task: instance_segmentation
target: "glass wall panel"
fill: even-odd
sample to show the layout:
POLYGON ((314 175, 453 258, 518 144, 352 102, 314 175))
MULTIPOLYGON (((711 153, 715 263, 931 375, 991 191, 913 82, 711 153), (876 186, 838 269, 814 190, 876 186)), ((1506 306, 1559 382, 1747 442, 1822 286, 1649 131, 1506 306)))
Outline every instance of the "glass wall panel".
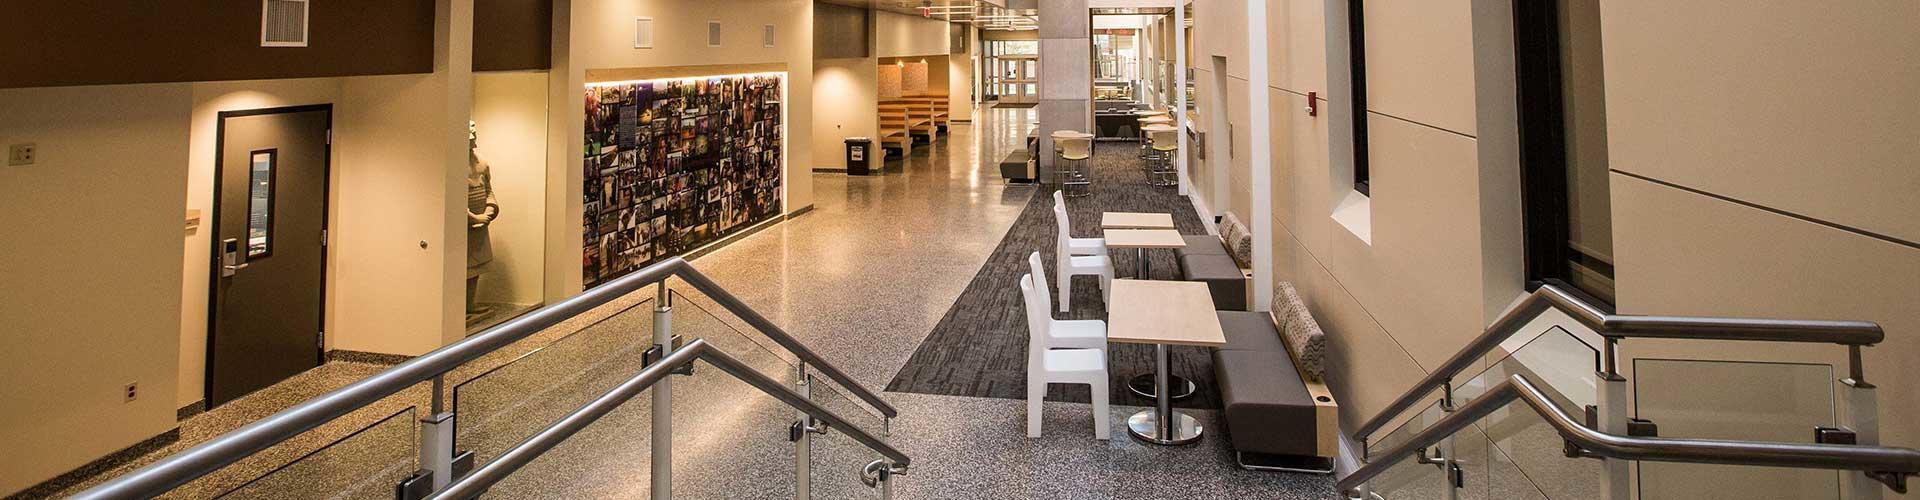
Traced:
POLYGON ((543 303, 545 252, 548 75, 543 71, 487 72, 474 74, 474 96, 470 134, 467 184, 468 244, 466 302, 468 333, 493 326, 538 307, 543 303))

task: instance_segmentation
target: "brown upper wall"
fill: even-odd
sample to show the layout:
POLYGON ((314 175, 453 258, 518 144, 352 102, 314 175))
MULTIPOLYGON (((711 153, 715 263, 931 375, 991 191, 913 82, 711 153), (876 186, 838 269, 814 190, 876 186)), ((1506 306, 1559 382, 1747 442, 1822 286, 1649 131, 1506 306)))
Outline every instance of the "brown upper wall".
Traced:
POLYGON ((495 71, 547 69, 551 68, 552 0, 476 0, 474 19, 474 71, 495 71))
MULTIPOLYGON (((260 48, 261 3, 254 0, 63 0, 10 2, 7 14, 0 16, 0 72, 0 88, 321 77, 419 73, 432 71, 435 0, 323 0, 310 3, 310 46, 302 48, 260 48)), ((475 15, 476 70, 544 69, 550 66, 551 13, 549 2, 541 0, 479 0, 475 15)))

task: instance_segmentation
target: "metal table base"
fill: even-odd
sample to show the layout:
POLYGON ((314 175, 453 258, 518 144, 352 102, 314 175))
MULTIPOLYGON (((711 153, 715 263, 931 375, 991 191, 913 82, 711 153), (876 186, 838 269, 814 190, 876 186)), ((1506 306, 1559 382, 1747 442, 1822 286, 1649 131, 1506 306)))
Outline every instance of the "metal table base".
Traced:
POLYGON ((1163 445, 1182 445, 1197 442, 1204 432, 1198 420, 1188 415, 1177 412, 1172 408, 1169 387, 1169 346, 1158 343, 1155 347, 1156 366, 1155 376, 1157 393, 1155 408, 1143 410, 1128 418, 1128 432, 1135 438, 1149 443, 1163 445))

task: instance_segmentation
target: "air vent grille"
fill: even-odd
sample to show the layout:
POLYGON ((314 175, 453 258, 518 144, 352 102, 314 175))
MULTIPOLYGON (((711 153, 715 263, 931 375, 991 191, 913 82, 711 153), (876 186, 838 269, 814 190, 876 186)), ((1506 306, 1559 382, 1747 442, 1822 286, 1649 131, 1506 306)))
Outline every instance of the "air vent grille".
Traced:
POLYGON ((649 49, 653 48, 654 29, 653 28, 653 19, 649 17, 635 17, 635 27, 634 48, 639 49, 649 49))
POLYGON ((262 47, 307 47, 309 40, 309 0, 263 0, 262 34, 261 43, 262 47))
POLYGON ((763 46, 769 48, 775 47, 775 25, 768 24, 763 27, 763 46))
POLYGON ((721 47, 721 23, 718 21, 709 21, 707 27, 707 43, 709 47, 721 47))

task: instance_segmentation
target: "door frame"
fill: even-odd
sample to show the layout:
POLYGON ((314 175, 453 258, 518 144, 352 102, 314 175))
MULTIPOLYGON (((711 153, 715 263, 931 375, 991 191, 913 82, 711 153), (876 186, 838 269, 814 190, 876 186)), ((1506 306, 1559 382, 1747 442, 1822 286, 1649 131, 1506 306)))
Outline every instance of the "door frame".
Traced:
POLYGON ((203 407, 211 410, 214 380, 213 375, 219 304, 218 293, 221 278, 220 219, 226 123, 227 118, 324 111, 327 136, 324 141, 322 173, 326 181, 322 187, 322 227, 327 237, 323 239, 321 251, 320 312, 315 320, 316 331, 315 353, 316 365, 325 364, 325 346, 326 286, 331 274, 330 264, 331 210, 331 189, 333 179, 331 175, 332 148, 331 136, 334 120, 333 103, 228 111, 217 112, 212 185, 212 202, 209 214, 210 240, 208 295, 205 354, 203 373, 203 407))

